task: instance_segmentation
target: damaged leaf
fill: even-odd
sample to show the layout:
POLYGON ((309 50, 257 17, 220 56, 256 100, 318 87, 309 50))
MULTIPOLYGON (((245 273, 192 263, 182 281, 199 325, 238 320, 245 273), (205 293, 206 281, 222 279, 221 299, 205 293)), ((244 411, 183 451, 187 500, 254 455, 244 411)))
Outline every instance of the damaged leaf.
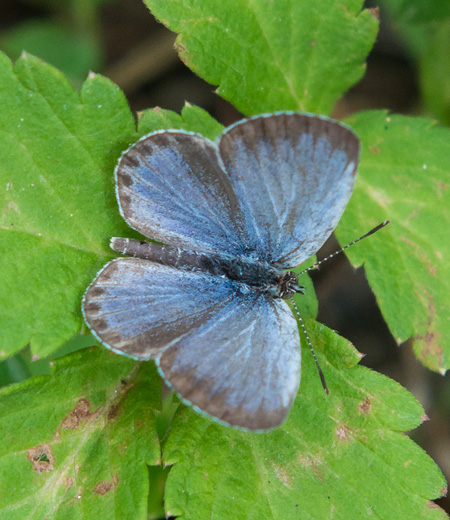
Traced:
POLYGON ((153 363, 140 363, 111 353, 105 349, 94 348, 82 351, 57 361, 52 375, 38 377, 3 389, 0 393, 1 428, 0 433, 0 520, 32 520, 72 518, 95 518, 101 514, 102 519, 145 518, 149 485, 147 464, 158 464, 160 460, 160 449, 155 427, 155 415, 160 408, 160 380, 153 363))
POLYGON ((414 428, 423 421, 423 409, 413 396, 394 381, 356 364, 360 357, 354 348, 332 331, 310 321, 307 325, 319 360, 327 379, 330 395, 324 393, 308 347, 303 348, 303 378, 298 395, 287 421, 279 428, 263 435, 230 429, 203 418, 187 407, 181 405, 163 450, 165 464, 173 465, 166 486, 166 513, 187 520, 202 518, 251 520, 256 518, 276 520, 330 519, 334 518, 357 519, 369 518, 407 520, 415 519, 446 520, 446 513, 429 501, 445 493, 445 480, 434 462, 402 431, 414 428))
POLYGON ((412 337, 415 355, 429 368, 442 373, 450 368, 450 322, 448 318, 448 296, 450 292, 450 244, 448 238, 450 223, 450 131, 428 119, 388 114, 383 111, 371 111, 353 115, 348 121, 361 138, 362 151, 358 177, 354 193, 335 233, 342 244, 349 242, 364 231, 387 219, 391 222, 383 231, 348 250, 348 256, 355 266, 364 265, 367 278, 390 330, 399 343, 412 337))

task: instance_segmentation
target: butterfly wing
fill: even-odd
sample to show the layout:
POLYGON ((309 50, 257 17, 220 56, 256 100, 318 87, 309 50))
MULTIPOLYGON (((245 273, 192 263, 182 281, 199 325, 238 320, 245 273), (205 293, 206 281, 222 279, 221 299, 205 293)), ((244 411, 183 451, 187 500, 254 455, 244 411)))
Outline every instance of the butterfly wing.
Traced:
POLYGON ((256 291, 240 292, 239 286, 229 280, 199 272, 185 271, 132 258, 121 258, 108 263, 89 288, 84 298, 83 309, 86 320, 98 338, 112 350, 139 359, 155 358, 164 377, 180 396, 204 412, 232 425, 254 430, 263 430, 278 426, 286 416, 296 395, 300 374, 299 334, 296 322, 288 306, 284 301, 272 299, 256 291))
POLYGON ((234 293, 231 286, 221 278, 198 272, 186 271, 135 258, 119 258, 108 263, 100 272, 87 290, 83 300, 83 313, 88 324, 98 339, 113 350, 137 359, 147 360, 156 357, 163 348, 198 327, 201 322, 207 321, 232 300, 234 293))
MULTIPOLYGON (((317 250, 335 227, 350 197, 354 184, 359 148, 357 137, 347 128, 333 121, 306 115, 285 113, 253 118, 232 126, 223 133, 217 145, 200 136, 180 131, 159 132, 143 138, 123 155, 116 170, 117 190, 121 213, 130 225, 145 235, 170 245, 237 256, 243 254, 283 267, 297 265, 317 250)), ((187 271, 130 258, 113 260, 99 274, 86 293, 83 304, 85 318, 97 337, 113 350, 140 359, 155 358, 165 378, 183 398, 201 410, 227 423, 245 428, 263 430, 278 426, 283 421, 294 399, 299 381, 300 365, 299 336, 296 322, 286 303, 223 278, 196 271, 187 271)))
POLYGON ((181 131, 162 131, 146 136, 124 153, 116 170, 117 192, 121 214, 131 226, 146 236, 168 244, 190 249, 239 255, 243 254, 286 268, 297 265, 317 251, 336 226, 353 190, 359 153, 359 140, 350 129, 336 121, 298 113, 280 113, 245 120, 224 130, 218 145, 199 135, 181 131))
POLYGON ((285 301, 269 299, 265 296, 253 293, 249 296, 236 298, 225 307, 211 320, 203 324, 192 334, 186 336, 163 351, 158 360, 161 372, 173 388, 186 400, 201 410, 229 424, 252 430, 266 430, 280 425, 290 409, 298 388, 300 377, 300 355, 298 327, 289 308, 285 301))
POLYGON ((229 179, 222 166, 216 144, 201 136, 181 131, 164 131, 151 134, 143 138, 127 150, 122 156, 116 169, 117 196, 121 213, 129 225, 146 236, 167 244, 184 248, 210 252, 226 251, 230 254, 238 254, 243 250, 240 229, 243 219, 240 213, 240 207, 229 179))
POLYGON ((247 244, 249 249, 255 251, 257 257, 283 268, 296 266, 313 254, 320 248, 336 226, 352 194, 359 155, 359 139, 349 128, 335 121, 320 117, 294 113, 281 113, 267 116, 260 116, 240 122, 226 129, 219 142, 219 152, 231 181, 245 220, 245 228, 249 238, 247 244))

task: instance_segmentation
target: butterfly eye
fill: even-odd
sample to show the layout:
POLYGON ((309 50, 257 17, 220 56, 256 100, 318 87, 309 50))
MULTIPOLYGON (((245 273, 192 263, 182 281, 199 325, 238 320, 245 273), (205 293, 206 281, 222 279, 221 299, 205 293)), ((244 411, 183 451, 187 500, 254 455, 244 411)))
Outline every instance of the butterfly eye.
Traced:
POLYGON ((298 280, 298 275, 292 271, 288 271, 283 274, 279 279, 277 288, 278 292, 278 296, 283 299, 290 299, 293 295, 297 293, 304 294, 304 287, 299 285, 298 280))

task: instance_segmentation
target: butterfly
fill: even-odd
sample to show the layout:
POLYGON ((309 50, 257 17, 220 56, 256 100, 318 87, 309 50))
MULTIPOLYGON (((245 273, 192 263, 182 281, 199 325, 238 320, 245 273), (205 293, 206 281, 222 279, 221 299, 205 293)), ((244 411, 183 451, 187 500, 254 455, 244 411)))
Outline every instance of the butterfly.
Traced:
POLYGON ((291 269, 315 254, 335 228, 352 194, 359 157, 359 139, 350 128, 329 118, 294 112, 282 112, 251 117, 238 122, 225 129, 216 141, 182 130, 158 131, 145 136, 123 153, 115 170, 116 192, 121 215, 131 227, 156 242, 147 242, 124 238, 111 238, 111 249, 128 256, 114 259, 102 269, 87 290, 83 299, 83 311, 86 322, 98 340, 113 351, 140 360, 154 359, 162 376, 184 401, 221 422, 247 430, 265 431, 279 426, 285 419, 294 401, 300 383, 300 340, 298 324, 287 301, 304 289, 291 269))

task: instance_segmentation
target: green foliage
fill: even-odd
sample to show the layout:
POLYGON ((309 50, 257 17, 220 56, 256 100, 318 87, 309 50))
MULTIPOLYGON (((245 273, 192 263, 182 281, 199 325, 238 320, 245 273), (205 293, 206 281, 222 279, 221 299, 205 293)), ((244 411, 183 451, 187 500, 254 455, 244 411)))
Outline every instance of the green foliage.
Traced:
POLYGON ((93 75, 85 82, 79 97, 61 73, 31 56, 23 55, 13 68, 7 57, 0 55, 0 104, 1 160, 0 169, 1 187, 0 248, 2 252, 0 306, 3 310, 0 314, 0 355, 5 357, 30 344, 32 352, 40 357, 49 354, 73 336, 81 327, 80 297, 95 274, 113 254, 108 246, 109 236, 130 232, 116 210, 112 172, 116 161, 122 150, 136 137, 133 118, 121 91, 105 78, 93 75))
POLYGON ((178 33, 176 45, 181 58, 191 69, 212 84, 219 85, 217 92, 248 116, 282 109, 329 113, 340 96, 362 77, 365 68, 363 62, 374 42, 378 25, 376 18, 367 10, 361 11, 363 0, 346 0, 339 2, 328 0, 316 0, 312 2, 293 0, 279 0, 272 2, 256 0, 235 0, 231 2, 220 0, 144 0, 154 15, 172 30, 178 33))
POLYGON ((450 125, 450 15, 444 22, 439 24, 434 35, 429 45, 420 62, 420 75, 422 90, 425 102, 429 111, 443 122, 450 125))
POLYGON ((444 373, 450 366, 450 324, 448 318, 447 306, 449 291, 450 267, 446 259, 450 253, 447 237, 450 224, 450 172, 449 168, 450 146, 450 131, 426 119, 387 114, 383 111, 359 113, 348 120, 361 138, 362 152, 357 185, 337 232, 340 242, 345 243, 361 232, 361 222, 369 228, 386 219, 392 220, 390 226, 370 239, 349 250, 348 255, 355 266, 364 264, 367 277, 390 329, 399 343, 413 337, 415 354, 427 367, 444 373))
POLYGON ((213 118, 204 110, 199 107, 193 106, 187 103, 183 109, 180 115, 174 112, 157 108, 144 111, 140 117, 138 126, 140 135, 144 135, 153 131, 156 129, 160 130, 169 129, 183 129, 194 132, 197 132, 210 139, 213 140, 223 131, 224 127, 213 118))
MULTIPOLYGON (((178 515, 182 518, 253 519, 303 518, 306 510, 317 518, 325 518, 332 510, 336 516, 360 518, 376 513, 378 518, 415 518, 444 519, 445 515, 441 510, 429 507, 428 497, 439 497, 446 482, 430 458, 400 431, 416 427, 423 419, 423 411, 419 403, 398 384, 357 364, 361 357, 350 344, 325 327, 310 321, 307 325, 326 374, 331 393, 328 397, 323 391, 307 347, 303 349, 303 379, 300 392, 287 421, 281 428, 267 434, 255 434, 242 432, 214 423, 181 404, 163 446, 163 464, 172 466, 166 485, 166 513, 178 515), (364 473, 355 470, 355 460, 364 473)), ((160 380, 152 363, 138 363, 102 349, 83 350, 56 362, 53 375, 36 378, 4 389, 0 394, 0 408, 2 412, 0 480, 3 484, 0 499, 0 519, 61 519, 65 518, 146 519, 148 476, 145 464, 154 465, 161 463, 155 423, 160 411, 160 380)))
MULTIPOLYGON (((152 363, 137 363, 101 349, 85 349, 55 362, 55 372, 4 388, 0 395, 1 447, 0 480, 0 520, 90 518, 145 520, 161 514, 161 489, 167 473, 165 512, 189 519, 290 519, 317 518, 444 519, 446 515, 427 501, 444 493, 445 481, 432 460, 401 432, 419 426, 425 415, 417 401, 396 383, 356 364, 361 356, 346 341, 323 326, 306 321, 331 393, 325 396, 308 349, 303 348, 301 391, 284 426, 265 435, 242 432, 219 425, 180 404, 176 416, 170 397, 161 405, 160 380, 152 363), (159 467, 161 446, 166 470, 159 467)), ((60 72, 26 53, 13 66, 5 56, 0 55, 0 254, 0 352, 5 358, 30 344, 30 353, 17 355, 0 377, 7 383, 31 373, 30 358, 52 355, 82 328, 80 306, 82 294, 98 270, 115 255, 108 247, 110 236, 139 237, 120 219, 114 193, 113 168, 121 152, 142 135, 161 128, 184 128, 214 139, 223 127, 203 110, 187 104, 180 115, 159 108, 143 112, 137 126, 120 90, 105 78, 90 74, 78 95, 60 72)), ((356 190, 337 232, 341 241, 349 241, 388 217, 392 225, 349 252, 355 265, 363 263, 388 325, 400 341, 414 336, 417 355, 431 368, 442 371, 449 367, 450 351, 444 312, 449 280, 443 231, 448 227, 448 182, 449 132, 421 119, 371 112, 354 115, 349 121, 363 140, 361 166, 356 190)), ((246 114, 286 109, 329 112, 337 98, 362 75, 364 60, 375 38, 376 20, 357 0, 286 1, 146 0, 157 16, 180 34, 177 46, 189 67, 218 86, 218 92, 246 114)), ((310 282, 302 280, 308 293, 296 301, 305 317, 315 317, 317 306, 310 282)), ((82 348, 91 340, 77 336, 76 343, 62 348, 82 348)))
POLYGON ((12 383, 19 382, 31 377, 39 375, 46 375, 51 373, 51 365, 53 360, 62 357, 78 350, 92 346, 93 342, 91 335, 78 334, 49 356, 39 359, 34 358, 29 348, 24 349, 18 352, 14 355, 0 362, 0 387, 8 385, 12 383))
POLYGON ((392 19, 401 36, 407 45, 413 57, 418 61, 420 82, 424 101, 429 111, 443 122, 450 124, 450 3, 446 0, 382 0, 383 5, 392 19))
POLYGON ((357 352, 347 342, 325 327, 309 322, 308 327, 330 387, 330 397, 324 393, 314 369, 313 361, 306 347, 303 351, 304 376, 297 399, 286 423, 276 430, 264 435, 244 433, 215 424, 184 406, 180 407, 163 450, 164 463, 173 465, 166 486, 166 505, 168 513, 189 520, 201 518, 236 519, 371 518, 394 518, 399 519, 424 518, 443 519, 447 517, 440 509, 430 509, 427 497, 441 495, 445 480, 427 455, 407 437, 398 432, 417 426, 422 420, 423 411, 415 399, 398 384, 364 367, 355 366, 359 359, 357 352))
POLYGON ((145 518, 147 508, 148 474, 146 464, 156 465, 160 463, 160 451, 155 424, 160 402, 160 382, 153 364, 141 364, 97 348, 79 352, 58 361, 53 376, 42 376, 4 389, 0 396, 0 407, 2 418, 0 479, 2 490, 0 497, 0 520, 24 520, 96 518, 110 519, 145 518))
POLYGON ((88 35, 77 33, 52 21, 44 20, 32 20, 14 28, 1 38, 2 49, 12 58, 18 58, 24 48, 31 53, 36 55, 57 67, 75 84, 81 83, 90 70, 98 70, 101 60, 101 55, 99 47, 88 35))

